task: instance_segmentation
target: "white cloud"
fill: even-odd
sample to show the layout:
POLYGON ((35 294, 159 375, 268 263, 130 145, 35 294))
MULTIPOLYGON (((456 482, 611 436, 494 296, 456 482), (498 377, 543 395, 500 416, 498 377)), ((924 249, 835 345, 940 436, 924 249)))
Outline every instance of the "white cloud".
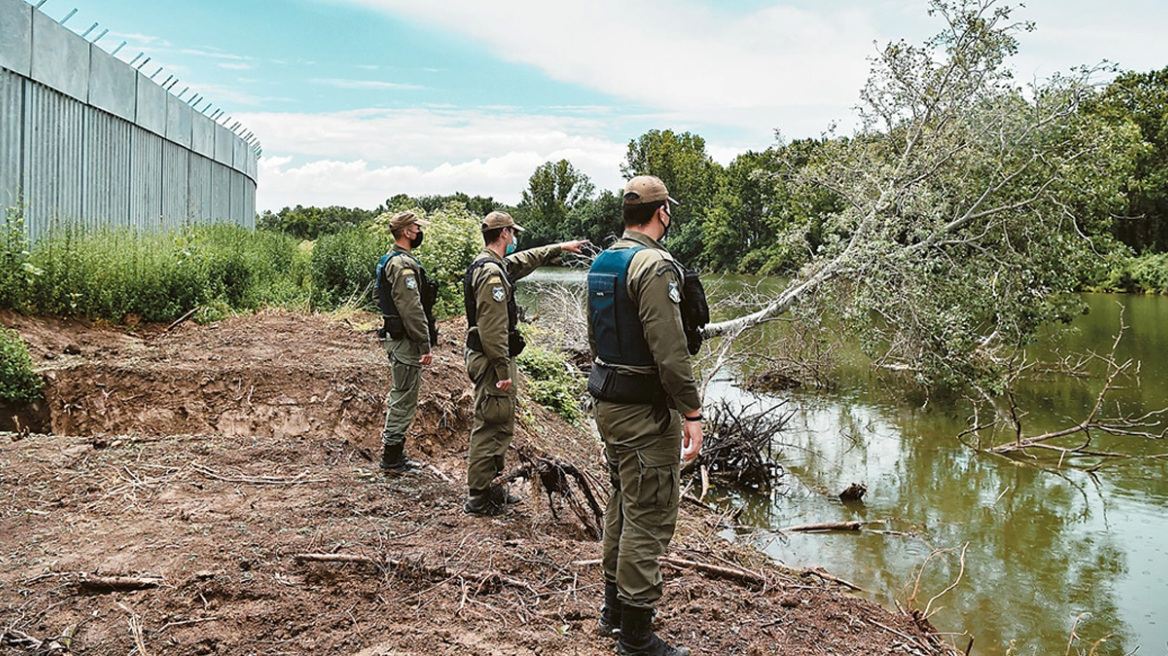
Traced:
POLYGON ((592 178, 599 188, 619 188, 622 183, 617 172, 619 157, 614 161, 590 152, 567 149, 545 153, 516 151, 497 157, 442 164, 428 169, 412 165, 394 166, 375 166, 363 160, 341 161, 326 159, 313 161, 297 166, 292 157, 265 157, 260 160, 256 210, 276 210, 297 204, 321 206, 338 205, 371 209, 398 193, 413 195, 444 195, 456 192, 493 197, 500 202, 516 204, 534 169, 548 160, 569 159, 579 170, 611 170, 613 175, 592 178))
POLYGON ((791 115, 795 117, 813 109, 819 116, 817 133, 829 120, 844 118, 866 76, 874 27, 869 9, 844 7, 811 11, 781 4, 742 15, 716 11, 705 5, 675 0, 597 0, 568 3, 533 0, 449 0, 440 3, 409 0, 348 0, 468 36, 486 45, 503 59, 537 67, 551 77, 596 89, 649 107, 676 112, 689 118, 769 132, 791 115), (830 106, 836 115, 821 115, 830 106))
POLYGON ((568 159, 601 189, 621 187, 619 168, 625 154, 625 145, 600 136, 603 126, 593 118, 527 115, 500 111, 411 109, 402 111, 362 110, 325 114, 238 114, 234 117, 260 137, 267 155, 261 160, 257 205, 260 210, 296 205, 342 205, 372 208, 394 194, 448 194, 456 191, 493 197, 505 203, 517 203, 534 168, 546 162, 568 159))

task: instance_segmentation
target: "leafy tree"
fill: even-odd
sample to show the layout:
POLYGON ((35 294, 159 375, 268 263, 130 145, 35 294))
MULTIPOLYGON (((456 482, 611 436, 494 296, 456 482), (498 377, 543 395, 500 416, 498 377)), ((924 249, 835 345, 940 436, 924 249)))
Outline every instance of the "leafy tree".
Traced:
POLYGON ((492 197, 472 196, 460 192, 448 195, 432 195, 413 197, 403 194, 398 194, 386 200, 385 204, 379 206, 374 213, 379 214, 387 212, 391 214, 406 210, 421 209, 427 213, 437 211, 454 203, 459 203, 472 215, 481 219, 493 210, 506 208, 505 204, 495 201, 492 197))
POLYGON ((377 212, 362 209, 333 206, 323 208, 298 206, 294 208, 285 207, 278 213, 264 211, 257 219, 257 227, 286 233, 303 240, 315 240, 324 235, 338 232, 357 227, 373 218, 377 212))
POLYGON ((650 174, 660 178, 680 204, 672 208, 671 232, 668 238, 671 252, 683 262, 696 263, 702 251, 702 220, 711 207, 717 190, 722 167, 711 159, 707 153, 704 138, 688 132, 677 134, 670 130, 652 130, 629 142, 625 161, 620 169, 627 180, 637 175, 650 174))
POLYGON ((1027 91, 1015 84, 1005 62, 1017 49, 1017 34, 1032 26, 1011 20, 1011 9, 989 0, 931 0, 931 13, 941 16, 945 28, 921 48, 898 42, 884 47, 862 92, 861 127, 852 139, 826 139, 794 180, 804 188, 829 190, 841 207, 824 219, 821 242, 810 260, 784 291, 751 315, 709 326, 708 335, 731 335, 787 312, 800 301, 837 309, 859 333, 872 356, 909 367, 924 385, 971 384, 989 395, 1000 392, 1009 368, 1043 323, 1070 317, 1081 301, 1071 293, 1080 276, 1110 244, 1086 236, 1106 230, 1108 213, 1124 199, 1116 181, 1123 179, 1133 151, 1133 132, 1082 114, 1078 108, 1093 94, 1086 69, 1072 77, 1058 76, 1027 91))
POLYGON ((568 227, 568 233, 563 236, 562 240, 586 238, 599 247, 606 246, 623 232, 623 225, 621 216, 622 198, 611 191, 605 190, 596 198, 577 203, 569 213, 565 222, 568 227))
MULTIPOLYGON (((462 315, 463 311, 461 281, 467 267, 483 247, 480 223, 483 215, 473 213, 459 201, 452 200, 436 210, 428 213, 421 207, 404 208, 432 222, 425 230, 424 242, 415 253, 425 268, 429 278, 439 283, 439 301, 436 311, 438 317, 462 315)), ((388 234, 388 224, 394 213, 401 210, 381 214, 369 228, 372 235, 388 234)))
POLYGON ((553 243, 573 238, 575 225, 568 221, 570 213, 578 207, 589 202, 595 191, 595 186, 585 174, 576 170, 568 160, 563 159, 557 162, 548 162, 538 167, 530 177, 528 187, 522 194, 522 200, 516 208, 516 219, 527 231, 524 236, 525 246, 536 246, 553 243))
POLYGON ((1115 222, 1113 233, 1119 240, 1139 252, 1163 252, 1168 250, 1168 67, 1161 70, 1144 73, 1129 72, 1120 75, 1097 97, 1086 103, 1085 110, 1102 118, 1114 126, 1134 125, 1144 145, 1136 154, 1134 169, 1122 186, 1128 200, 1124 218, 1115 222))

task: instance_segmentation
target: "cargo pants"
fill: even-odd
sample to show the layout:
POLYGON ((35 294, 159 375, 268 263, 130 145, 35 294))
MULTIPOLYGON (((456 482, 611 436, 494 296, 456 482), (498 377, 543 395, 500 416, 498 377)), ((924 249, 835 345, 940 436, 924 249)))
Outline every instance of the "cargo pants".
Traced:
POLYGON ((603 566, 606 582, 616 582, 622 604, 651 609, 663 594, 663 582, 658 559, 663 555, 675 531, 680 497, 680 454, 682 435, 680 414, 662 404, 625 404, 598 400, 595 411, 596 424, 604 441, 612 489, 605 515, 603 546, 603 566))
POLYGON ((382 434, 382 446, 395 446, 403 443, 415 416, 418 402, 422 368, 417 346, 408 339, 396 340, 387 338, 384 343, 391 365, 392 384, 382 434))
POLYGON ((470 490, 486 490, 490 485, 492 480, 504 471, 506 453, 513 439, 516 408, 516 388, 518 381, 517 368, 513 357, 509 365, 509 375, 512 381, 511 389, 505 392, 495 387, 499 379, 494 367, 490 365, 488 358, 480 352, 466 349, 466 370, 474 385, 474 418, 469 440, 467 478, 467 485, 470 490))

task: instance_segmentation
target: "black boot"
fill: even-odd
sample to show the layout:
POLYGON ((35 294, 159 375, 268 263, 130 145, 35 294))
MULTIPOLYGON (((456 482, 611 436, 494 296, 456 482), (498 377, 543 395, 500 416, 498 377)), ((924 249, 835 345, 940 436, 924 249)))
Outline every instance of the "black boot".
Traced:
POLYGON ((597 630, 599 634, 605 637, 617 637, 621 631, 622 604, 618 596, 617 584, 606 581, 605 586, 604 604, 602 608, 597 630))
POLYGON ((624 606, 621 611, 621 629, 617 644, 617 652, 625 656, 690 656, 691 652, 688 648, 671 646, 653 633, 651 625, 655 609, 630 606, 624 606))
POLYGON ((504 507, 502 503, 498 502, 489 489, 484 490, 470 490, 468 498, 464 506, 464 512, 468 514, 480 516, 498 516, 504 512, 504 507))
POLYGON ((392 446, 388 445, 384 446, 380 469, 400 474, 411 473, 415 470, 415 464, 404 455, 404 444, 400 443, 392 446))
POLYGON ((518 497, 510 494, 505 486, 498 484, 492 484, 488 490, 489 497, 498 505, 512 505, 517 504, 522 500, 518 497))

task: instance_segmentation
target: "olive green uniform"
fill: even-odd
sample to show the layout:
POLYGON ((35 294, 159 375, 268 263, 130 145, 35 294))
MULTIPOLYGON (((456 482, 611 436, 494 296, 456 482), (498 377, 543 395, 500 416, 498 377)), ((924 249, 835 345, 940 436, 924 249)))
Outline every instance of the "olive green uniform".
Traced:
POLYGON ((383 446, 395 446, 403 443, 416 412, 421 376, 421 357, 431 352, 428 324, 421 300, 421 287, 423 280, 417 260, 402 247, 395 245, 391 252, 402 253, 389 259, 384 268, 382 284, 389 284, 393 301, 403 324, 404 334, 397 340, 386 335, 385 348, 391 363, 392 385, 382 435, 383 446))
POLYGON ((559 258, 560 249, 557 244, 518 252, 503 258, 486 248, 474 260, 488 259, 489 263, 478 267, 471 282, 475 298, 476 326, 468 329, 470 333, 477 333, 482 343, 482 352, 466 349, 466 371, 474 386, 474 419, 469 441, 467 483, 470 490, 486 490, 496 476, 503 472, 505 455, 514 434, 515 405, 518 377, 516 363, 509 353, 508 322, 507 306, 515 291, 502 272, 506 271, 512 282, 527 276, 539 267, 559 258), (499 390, 495 383, 509 378, 513 383, 508 391, 499 390))
MULTIPOLYGON (((630 261, 627 278, 627 291, 634 304, 655 365, 642 367, 602 363, 623 374, 657 374, 668 400, 658 405, 596 401, 595 420, 604 442, 613 490, 606 509, 603 548, 603 564, 606 581, 616 583, 622 604, 651 609, 662 595, 663 584, 658 561, 673 536, 678 513, 682 423, 681 414, 701 409, 700 394, 692 372, 679 306, 682 281, 677 264, 657 241, 639 232, 626 231, 613 249, 645 246, 630 261)), ((590 323, 590 347, 594 358, 597 351, 590 323)))

